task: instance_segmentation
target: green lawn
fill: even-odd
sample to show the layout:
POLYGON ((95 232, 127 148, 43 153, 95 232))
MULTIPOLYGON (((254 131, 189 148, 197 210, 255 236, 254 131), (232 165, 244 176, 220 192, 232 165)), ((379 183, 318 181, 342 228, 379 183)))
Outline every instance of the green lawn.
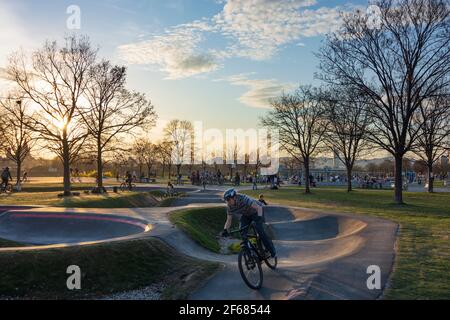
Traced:
POLYGON ((303 189, 297 188, 283 188, 279 190, 249 191, 244 192, 254 197, 264 192, 266 200, 271 204, 279 204, 320 209, 338 212, 346 212, 379 217, 391 220, 400 224, 401 228, 399 236, 399 250, 396 262, 396 269, 389 288, 386 293, 385 298, 390 299, 450 299, 450 193, 435 194, 406 192, 404 198, 406 205, 397 205, 393 203, 393 192, 378 190, 356 190, 349 194, 344 189, 330 188, 323 188, 313 189, 313 195, 303 195, 303 189))
MULTIPOLYGON (((435 180, 433 184, 434 187, 439 188, 444 188, 444 181, 440 180, 435 180)), ((447 187, 449 186, 449 182, 447 182, 447 187)))
MULTIPOLYGON (((214 207, 212 208, 191 209, 181 210, 170 214, 170 221, 186 233, 195 241, 200 245, 214 252, 219 253, 220 251, 220 245, 217 238, 223 229, 226 219, 226 212, 224 207, 214 207)), ((238 224, 238 220, 234 220, 232 228, 237 228, 238 224)))
POLYGON ((118 194, 110 193, 104 195, 82 194, 80 196, 76 196, 65 198, 59 198, 58 196, 59 192, 39 192, 27 192, 13 193, 8 195, 4 194, 0 195, 0 205, 36 205, 60 207, 87 208, 119 208, 142 207, 149 207, 157 205, 157 201, 150 193, 127 192, 118 194))
POLYGON ((15 247, 22 247, 26 245, 17 242, 4 239, 0 239, 0 248, 15 247))
POLYGON ((116 194, 111 191, 104 195, 90 194, 85 194, 84 191, 88 191, 93 189, 95 185, 91 183, 82 183, 72 184, 72 191, 80 193, 80 196, 76 196, 64 198, 59 198, 57 195, 63 192, 63 183, 43 183, 41 184, 25 184, 21 192, 14 192, 11 194, 0 194, 0 205, 48 206, 61 207, 84 208, 119 208, 150 207, 157 206, 166 207, 171 206, 172 202, 178 197, 182 197, 187 196, 183 193, 170 197, 165 197, 165 192, 158 190, 154 190, 147 192, 120 192, 116 194))
POLYGON ((202 285, 204 280, 214 273, 219 264, 197 260, 178 253, 173 249, 159 240, 151 238, 122 242, 116 242, 87 246, 70 247, 46 250, 7 252, 0 252, 0 263, 2 276, 0 278, 0 298, 12 297, 16 298, 49 299, 82 299, 142 288, 154 283, 164 282, 168 286, 163 293, 162 299, 186 299, 189 293, 197 287, 202 285), (66 286, 68 275, 66 271, 69 265, 76 265, 80 267, 82 276, 81 285, 81 290, 69 291, 66 286))
MULTIPOLYGON (((36 192, 57 192, 57 191, 61 192, 64 190, 63 185, 62 183, 39 183, 33 184, 35 183, 31 184, 24 184, 22 187, 22 191, 25 192, 29 193, 36 192)), ((77 191, 90 190, 94 188, 96 184, 90 183, 74 183, 70 186, 72 191, 77 191)))
MULTIPOLYGON (((210 207, 208 208, 199 208, 180 210, 173 213, 169 217, 172 223, 185 232, 195 241, 200 245, 213 252, 220 254, 221 250, 218 237, 223 230, 226 219, 226 210, 222 207, 210 207)), ((240 242, 237 241, 229 245, 228 252, 232 254, 240 252, 240 242)), ((239 221, 236 217, 233 221, 231 229, 236 231, 239 227, 239 221)), ((273 233, 269 227, 266 231, 269 237, 273 237, 273 233)), ((235 239, 240 239, 240 234, 234 234, 231 236, 235 239)))

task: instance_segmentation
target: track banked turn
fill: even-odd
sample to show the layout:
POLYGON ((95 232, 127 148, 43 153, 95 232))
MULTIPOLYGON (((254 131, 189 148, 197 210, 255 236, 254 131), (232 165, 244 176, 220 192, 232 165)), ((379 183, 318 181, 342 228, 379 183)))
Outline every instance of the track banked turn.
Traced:
POLYGON ((389 275, 393 267, 395 252, 394 248, 398 225, 385 220, 360 216, 328 213, 307 209, 284 207, 266 207, 265 212, 266 220, 273 232, 278 253, 279 268, 274 271, 264 267, 264 287, 259 291, 254 291, 245 286, 239 275, 237 264, 224 261, 224 269, 201 289, 191 295, 191 299, 342 299, 376 299, 380 297, 388 281, 389 275), (368 271, 368 266, 379 266, 381 285, 379 289, 371 289, 366 285, 370 275, 368 271))
POLYGON ((108 240, 142 234, 146 232, 150 229, 150 225, 144 220, 123 216, 90 214, 86 213, 55 212, 23 211, 12 210, 4 212, 0 216, 0 238, 28 245, 42 245, 73 244, 108 240))

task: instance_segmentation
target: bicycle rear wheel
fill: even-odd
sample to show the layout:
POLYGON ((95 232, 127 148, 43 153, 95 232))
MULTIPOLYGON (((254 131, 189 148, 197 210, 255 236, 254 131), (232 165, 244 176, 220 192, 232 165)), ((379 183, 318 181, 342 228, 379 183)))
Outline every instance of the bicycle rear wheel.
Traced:
POLYGON ((275 270, 277 266, 278 260, 277 262, 277 257, 274 257, 272 258, 270 253, 268 249, 266 249, 264 245, 260 239, 258 241, 258 247, 260 251, 264 254, 264 261, 265 263, 270 269, 275 270))
POLYGON ((256 253, 252 250, 245 248, 240 251, 238 258, 238 263, 240 274, 247 286, 254 290, 258 290, 262 287, 263 279, 263 274, 262 270, 261 263, 258 258, 256 253))
POLYGON ((274 270, 277 268, 277 262, 278 264, 277 257, 272 258, 269 254, 269 257, 268 258, 264 260, 266 265, 271 269, 274 270))

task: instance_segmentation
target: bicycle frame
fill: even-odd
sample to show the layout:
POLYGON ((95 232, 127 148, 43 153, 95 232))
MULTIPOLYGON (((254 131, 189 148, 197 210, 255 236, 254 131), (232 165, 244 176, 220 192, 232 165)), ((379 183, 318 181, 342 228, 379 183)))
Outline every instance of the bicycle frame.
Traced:
POLYGON ((257 244, 260 240, 260 236, 255 227, 255 222, 252 222, 252 223, 239 229, 239 230, 235 231, 236 233, 238 232, 240 233, 245 230, 248 229, 252 228, 255 235, 251 235, 247 234, 246 236, 243 240, 241 244, 241 248, 246 248, 250 250, 254 250, 257 254, 259 261, 264 261, 265 258, 261 254, 260 248, 259 248, 252 243, 249 239, 256 239, 257 244))

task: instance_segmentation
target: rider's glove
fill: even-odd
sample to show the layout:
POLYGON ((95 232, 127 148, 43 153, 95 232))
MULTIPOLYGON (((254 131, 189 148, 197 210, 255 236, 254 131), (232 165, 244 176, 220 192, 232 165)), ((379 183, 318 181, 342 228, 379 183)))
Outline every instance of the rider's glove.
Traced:
POLYGON ((229 237, 230 235, 228 231, 228 230, 225 229, 221 234, 222 237, 229 237))

